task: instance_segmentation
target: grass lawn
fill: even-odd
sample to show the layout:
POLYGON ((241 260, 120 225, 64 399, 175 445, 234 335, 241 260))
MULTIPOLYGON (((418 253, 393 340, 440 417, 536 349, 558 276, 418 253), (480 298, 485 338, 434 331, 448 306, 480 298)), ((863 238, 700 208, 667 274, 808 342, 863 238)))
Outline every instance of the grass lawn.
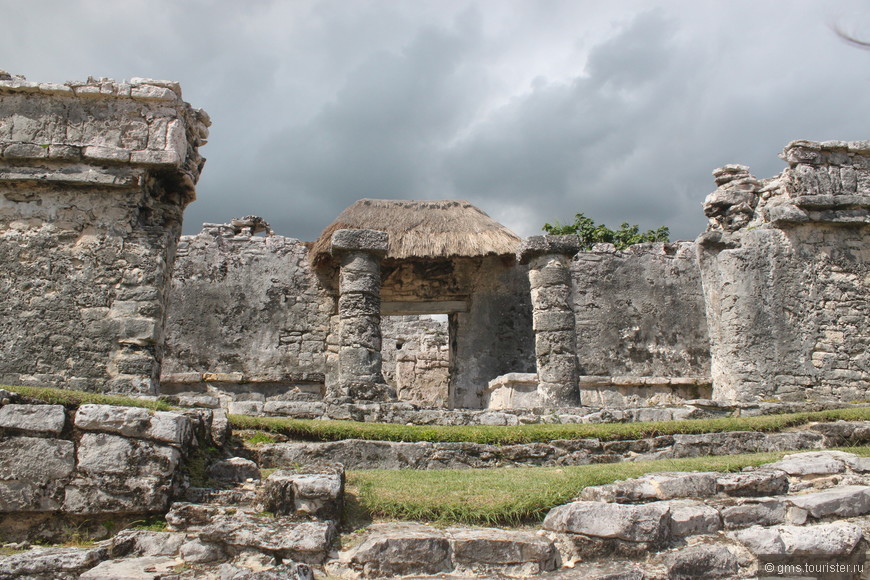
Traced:
MULTIPOLYGON (((653 472, 670 471, 733 471, 774 461, 794 451, 783 451, 724 456, 599 464, 580 466, 450 470, 363 470, 347 472, 346 501, 346 522, 351 528, 373 519, 428 521, 444 524, 487 525, 522 525, 541 521, 551 508, 572 501, 584 487, 604 484, 653 472)), ((870 456, 870 446, 841 449, 864 456, 870 456)))

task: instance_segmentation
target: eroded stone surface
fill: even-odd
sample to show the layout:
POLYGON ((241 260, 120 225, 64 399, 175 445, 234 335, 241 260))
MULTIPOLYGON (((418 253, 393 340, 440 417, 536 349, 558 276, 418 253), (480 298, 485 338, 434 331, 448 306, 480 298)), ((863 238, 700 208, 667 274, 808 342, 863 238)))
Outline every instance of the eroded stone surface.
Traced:
POLYGON ((0 408, 0 428, 5 428, 31 432, 58 435, 63 431, 66 421, 64 406, 56 405, 8 404, 0 408))
POLYGON ((665 502, 640 505, 613 504, 590 501, 577 501, 552 509, 547 515, 542 525, 544 529, 560 532, 566 532, 607 539, 616 539, 634 542, 661 542, 669 536, 670 530, 668 517, 670 508, 665 502))

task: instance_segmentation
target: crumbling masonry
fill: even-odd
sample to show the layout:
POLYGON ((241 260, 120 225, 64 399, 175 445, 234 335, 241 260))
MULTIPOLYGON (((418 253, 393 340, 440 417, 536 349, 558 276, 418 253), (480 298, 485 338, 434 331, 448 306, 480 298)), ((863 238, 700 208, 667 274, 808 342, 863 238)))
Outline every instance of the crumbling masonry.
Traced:
POLYGON ((169 394, 209 405, 220 399, 248 404, 255 413, 284 404, 403 400, 435 407, 624 407, 708 398, 724 401, 866 400, 870 380, 870 243, 870 142, 793 142, 784 149, 785 171, 772 179, 756 179, 742 166, 728 166, 713 172, 718 188, 704 203, 710 226, 695 242, 637 245, 622 253, 605 244, 580 253, 571 238, 540 236, 522 240, 465 202, 409 202, 365 199, 347 209, 313 245, 274 234, 260 218, 247 217, 225 224, 206 224, 201 234, 179 238, 183 208, 191 201, 203 161, 197 152, 207 136, 208 116, 184 103, 176 83, 138 79, 120 83, 105 79, 62 85, 36 83, 3 75, 0 86, 0 383, 48 385, 118 393, 169 394), (427 345, 410 333, 413 315, 432 336, 427 345), (429 216, 417 230, 407 216, 429 216), (403 316, 400 326, 391 326, 390 316, 403 316), (431 314, 442 314, 446 322, 428 321, 431 314))

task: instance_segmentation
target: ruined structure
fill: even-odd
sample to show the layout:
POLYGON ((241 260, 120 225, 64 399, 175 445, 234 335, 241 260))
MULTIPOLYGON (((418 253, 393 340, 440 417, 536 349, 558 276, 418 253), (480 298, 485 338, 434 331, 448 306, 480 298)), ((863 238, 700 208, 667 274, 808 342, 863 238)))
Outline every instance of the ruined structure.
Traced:
POLYGON ((623 252, 606 243, 581 253, 573 236, 518 237, 465 201, 361 200, 344 211, 313 244, 276 235, 264 220, 248 215, 179 239, 183 208, 193 199, 209 117, 184 103, 176 83, 138 79, 119 83, 105 79, 62 85, 32 83, 0 74, 0 381, 164 397, 189 408, 157 411, 125 406, 47 402, 23 389, 0 388, 0 545, 17 553, 0 557, 0 578, 313 578, 313 570, 348 579, 443 574, 477 577, 531 577, 563 567, 554 577, 756 577, 786 564, 857 579, 866 559, 870 521, 870 464, 865 457, 826 449, 870 442, 869 422, 844 420, 775 432, 662 433, 635 439, 588 436, 514 444, 384 440, 282 441, 248 447, 229 435, 229 412, 418 424, 506 425, 706 418, 828 408, 867 398, 870 376, 870 245, 870 142, 792 142, 783 153, 789 167, 778 177, 761 181, 737 164, 713 172, 718 188, 704 203, 711 227, 694 242, 637 245, 623 252), (552 507, 537 532, 395 522, 373 524, 338 539, 344 503, 344 469, 422 469, 557 466, 782 450, 815 450, 735 473, 660 473, 584 489, 576 501, 552 507), (112 537, 96 545, 28 549, 27 542, 112 537), (163 531, 129 529, 128 523, 163 517, 163 531))
POLYGON ((698 248, 711 339, 712 373, 716 397, 723 400, 755 400, 769 398, 786 400, 821 399, 852 400, 866 399, 870 382, 870 267, 870 142, 790 142, 782 154, 789 167, 773 179, 759 180, 750 175, 746 166, 730 165, 713 172, 719 188, 706 199, 705 210, 712 226, 698 238, 698 248))
POLYGON ((202 160, 197 151, 207 135, 208 116, 183 102, 176 83, 138 79, 123 84, 105 79, 62 85, 32 83, 6 75, 0 82, 0 254, 4 267, 0 313, 0 382, 51 385, 109 392, 174 395, 194 405, 244 404, 245 412, 313 412, 310 403, 412 403, 429 407, 467 409, 633 407, 711 398, 723 402, 864 399, 870 379, 867 228, 870 218, 870 144, 793 142, 783 153, 789 166, 780 176, 759 181, 743 166, 727 166, 713 173, 719 188, 705 202, 711 226, 695 243, 641 244, 621 253, 605 243, 580 253, 573 237, 535 236, 524 241, 465 201, 362 200, 348 208, 311 244, 276 235, 262 219, 250 216, 224 224, 206 224, 201 234, 179 238, 182 210, 192 199, 202 160), (421 324, 432 340, 407 334, 411 318, 402 318, 403 330, 385 342, 388 316, 446 317, 446 325, 421 324))
POLYGON ((183 102, 178 84, 140 79, 119 83, 104 78, 62 85, 31 82, 4 74, 0 76, 0 261, 3 271, 0 282, 0 382, 8 384, 35 384, 124 393, 156 394, 162 357, 166 298, 184 207, 195 198, 194 186, 204 161, 196 151, 207 135, 208 116, 183 102))

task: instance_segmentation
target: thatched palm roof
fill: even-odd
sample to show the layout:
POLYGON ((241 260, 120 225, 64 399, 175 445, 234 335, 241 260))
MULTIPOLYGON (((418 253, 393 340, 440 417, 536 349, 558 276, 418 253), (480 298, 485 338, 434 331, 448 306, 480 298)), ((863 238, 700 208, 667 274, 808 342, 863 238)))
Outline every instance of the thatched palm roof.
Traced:
POLYGON ((331 236, 338 229, 368 229, 384 231, 389 234, 389 249, 386 257, 395 259, 424 258, 476 257, 490 255, 513 255, 522 240, 515 234, 466 201, 456 200, 418 201, 400 200, 362 199, 345 209, 322 233, 312 246, 311 255, 315 264, 329 261, 331 236))

